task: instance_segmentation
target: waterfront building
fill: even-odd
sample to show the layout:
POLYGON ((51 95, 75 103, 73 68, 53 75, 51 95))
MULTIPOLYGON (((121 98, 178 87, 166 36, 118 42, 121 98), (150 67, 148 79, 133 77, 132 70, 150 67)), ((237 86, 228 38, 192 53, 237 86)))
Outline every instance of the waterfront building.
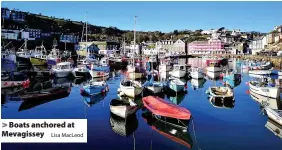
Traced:
POLYGON ((78 55, 83 56, 95 56, 95 54, 98 54, 100 49, 97 47, 95 43, 91 42, 78 42, 80 43, 75 45, 75 49, 78 55))
POLYGON ((41 33, 41 37, 50 37, 51 35, 51 33, 41 33))
POLYGON ((109 41, 93 41, 94 44, 101 50, 118 50, 120 48, 120 44, 119 42, 109 41))
POLYGON ((79 40, 79 36, 71 35, 61 35, 60 38, 60 42, 71 43, 77 43, 79 40))
POLYGON ((161 48, 167 50, 171 50, 173 46, 174 42, 173 40, 163 40, 156 42, 156 44, 155 48, 161 48))
POLYGON ((222 54, 226 53, 226 50, 224 48, 224 44, 221 40, 217 39, 211 39, 207 41, 195 41, 188 44, 188 54, 222 54))
POLYGON ((252 55, 255 55, 259 52, 263 50, 267 47, 267 38, 266 36, 262 36, 262 37, 255 38, 250 44, 249 47, 252 53, 252 55))
POLYGON ((15 21, 22 21, 20 22, 25 21, 25 19, 26 13, 21 11, 12 10, 11 13, 11 19, 15 21))
POLYGON ((41 29, 31 29, 29 28, 24 31, 29 32, 29 38, 34 39, 32 38, 36 39, 41 37, 41 29))
POLYGON ((179 54, 185 55, 187 51, 187 43, 184 41, 180 39, 177 40, 177 42, 176 40, 172 46, 172 49, 171 50, 176 53, 179 54))
POLYGON ((19 35, 20 31, 18 30, 14 30, 2 29, 1 32, 1 37, 4 39, 14 40, 18 40, 19 39, 19 35))

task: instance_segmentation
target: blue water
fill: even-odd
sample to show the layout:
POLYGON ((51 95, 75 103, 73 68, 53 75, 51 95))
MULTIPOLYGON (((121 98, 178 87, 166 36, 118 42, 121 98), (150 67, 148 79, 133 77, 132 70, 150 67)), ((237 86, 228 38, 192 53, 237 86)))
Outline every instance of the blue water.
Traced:
MULTIPOLYGON (((134 149, 134 140, 136 150, 145 150, 149 149, 160 150, 170 150, 168 149, 179 150, 188 149, 187 147, 175 142, 153 130, 145 121, 142 116, 143 110, 139 109, 136 113, 137 120, 126 122, 130 126, 137 126, 136 130, 131 131, 127 137, 120 136, 113 131, 110 122, 111 115, 109 107, 109 104, 112 99, 117 98, 117 91, 121 78, 117 78, 108 80, 110 90, 102 100, 88 108, 80 94, 80 87, 72 87, 70 95, 67 97, 59 99, 22 111, 18 110, 23 101, 8 101, 2 105, 2 119, 82 119, 86 118, 88 121, 88 140, 87 144, 16 144, 2 144, 3 150, 31 150, 64 149, 73 150, 77 149, 90 150, 113 150, 111 149, 119 150, 134 149)), ((268 120, 267 116, 261 114, 260 105, 245 92, 249 89, 245 83, 251 79, 247 74, 242 74, 242 82, 234 89, 235 97, 235 103, 234 107, 230 109, 226 108, 216 108, 210 103, 205 92, 210 86, 217 85, 223 85, 221 80, 215 81, 207 80, 202 88, 194 90, 188 80, 188 92, 183 96, 182 94, 183 99, 179 105, 184 107, 190 110, 194 120, 189 122, 189 131, 186 135, 191 137, 193 141, 191 148, 195 150, 199 148, 203 150, 250 149, 263 150, 267 149, 272 150, 281 150, 282 144, 282 140, 265 127, 268 120)))

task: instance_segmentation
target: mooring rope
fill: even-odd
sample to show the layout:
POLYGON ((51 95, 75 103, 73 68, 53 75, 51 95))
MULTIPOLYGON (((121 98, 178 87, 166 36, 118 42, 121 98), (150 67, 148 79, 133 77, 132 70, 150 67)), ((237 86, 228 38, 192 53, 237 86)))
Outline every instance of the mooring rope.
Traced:
POLYGON ((195 130, 194 125, 193 118, 190 120, 192 121, 193 131, 196 144, 198 148, 198 150, 201 150, 197 141, 195 130))

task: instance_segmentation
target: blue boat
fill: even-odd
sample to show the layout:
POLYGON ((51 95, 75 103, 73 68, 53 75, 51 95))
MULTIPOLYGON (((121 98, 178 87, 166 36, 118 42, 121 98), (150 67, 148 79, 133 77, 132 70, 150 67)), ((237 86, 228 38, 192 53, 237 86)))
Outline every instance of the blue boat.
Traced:
POLYGON ((83 96, 83 100, 85 104, 89 107, 90 107, 102 101, 106 97, 106 93, 102 93, 100 94, 95 95, 91 96, 89 96, 81 95, 83 96))
POLYGON ((96 81, 93 80, 89 81, 88 85, 82 87, 81 92, 81 94, 88 95, 96 95, 98 94, 107 92, 109 89, 109 88, 105 81, 96 81))

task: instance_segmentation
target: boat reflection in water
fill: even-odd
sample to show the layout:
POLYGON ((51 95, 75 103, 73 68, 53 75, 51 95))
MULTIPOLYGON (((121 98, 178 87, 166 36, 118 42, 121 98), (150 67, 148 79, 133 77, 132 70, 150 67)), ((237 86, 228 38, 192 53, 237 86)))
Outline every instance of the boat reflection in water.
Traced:
POLYGON ((203 88, 205 83, 207 80, 204 78, 200 79, 196 79, 192 78, 191 81, 191 85, 194 90, 198 89, 203 88))
POLYGON ((103 92, 105 93, 102 93, 94 95, 90 96, 92 95, 86 95, 82 93, 81 92, 81 96, 83 96, 83 100, 85 104, 89 107, 91 107, 96 104, 102 101, 107 96, 107 92, 103 92))
POLYGON ((273 134, 277 136, 282 140, 282 126, 270 119, 268 119, 267 124, 266 122, 265 127, 271 131, 272 133, 273 131, 273 134))
POLYGON ((250 93, 251 98, 257 102, 262 106, 267 106, 273 109, 282 109, 281 101, 277 99, 264 96, 257 94, 253 92, 252 91, 252 90, 249 91, 250 93))
POLYGON ((133 114, 129 116, 125 119, 115 115, 112 113, 111 112, 110 119, 110 124, 113 131, 117 134, 121 136, 127 137, 131 135, 131 134, 135 132, 138 127, 138 121, 136 115, 137 114, 133 114))
POLYGON ((80 86, 85 84, 91 79, 87 78, 75 78, 72 82, 73 85, 76 86, 80 86))
POLYGON ((188 128, 189 120, 188 120, 184 122, 181 121, 181 122, 175 119, 171 118, 161 117, 153 116, 152 113, 147 111, 147 112, 142 113, 142 116, 147 124, 152 127, 152 129, 156 131, 160 134, 166 137, 175 142, 183 145, 189 148, 190 149, 192 149, 193 145, 193 141, 190 135, 188 128))
POLYGON ((187 92, 182 92, 178 93, 174 92, 176 93, 170 92, 168 93, 167 94, 167 98, 173 103, 177 105, 181 103, 184 99, 186 95, 187 92))
POLYGON ((53 87, 72 87, 72 80, 70 78, 66 77, 62 78, 54 78, 53 83, 53 87))
POLYGON ((39 91, 31 92, 25 92, 24 94, 20 94, 20 98, 25 101, 21 104, 18 110, 19 111, 21 111, 29 109, 37 106, 43 104, 47 103, 51 101, 60 99, 66 97, 68 97, 71 91, 71 88, 63 88, 57 87, 59 88, 52 88, 39 91))
POLYGON ((231 98, 215 97, 211 97, 213 96, 209 97, 209 100, 212 106, 214 106, 216 108, 225 108, 229 109, 228 108, 230 109, 235 107, 235 101, 233 97, 231 98))

